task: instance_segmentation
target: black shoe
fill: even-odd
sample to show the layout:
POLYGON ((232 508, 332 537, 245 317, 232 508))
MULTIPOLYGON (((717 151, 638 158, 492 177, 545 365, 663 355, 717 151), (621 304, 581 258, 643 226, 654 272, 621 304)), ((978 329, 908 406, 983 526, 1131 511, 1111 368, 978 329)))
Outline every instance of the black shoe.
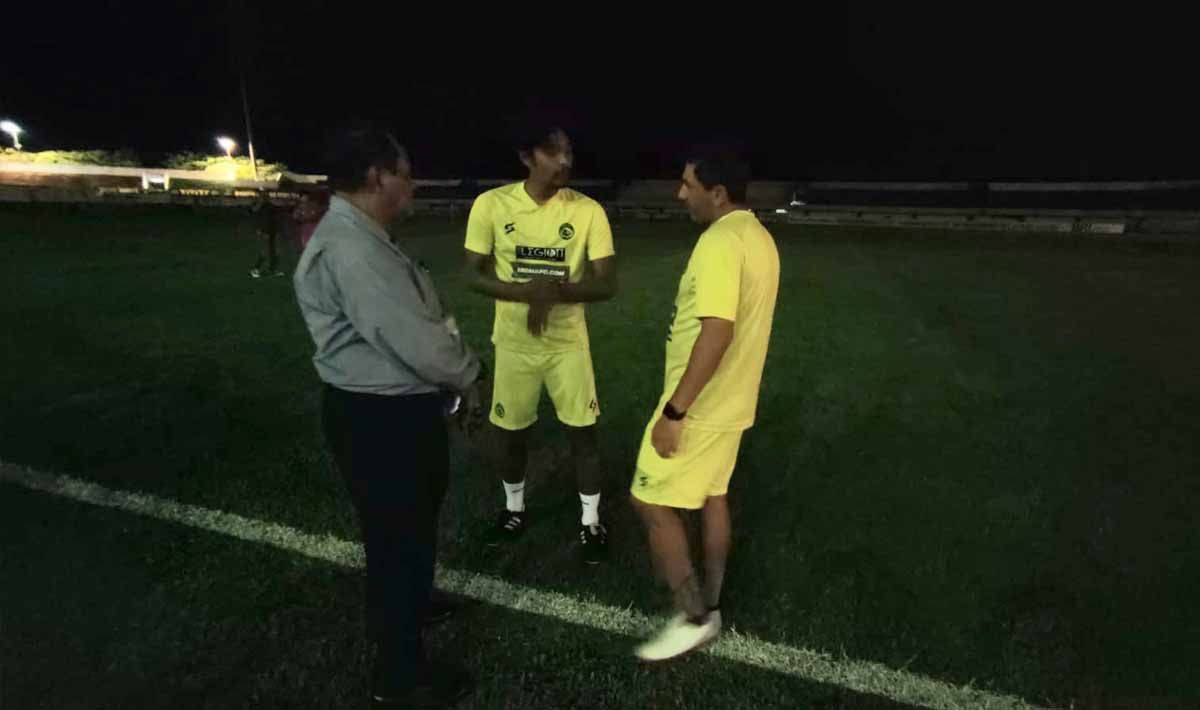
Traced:
POLYGON ((464 669, 447 664, 429 663, 423 667, 414 686, 400 691, 385 691, 378 689, 372 691, 371 708, 448 708, 471 693, 474 686, 473 680, 464 669))
POLYGON ((466 604, 435 588, 432 594, 429 607, 424 622, 424 626, 431 626, 447 620, 461 610, 466 604))
POLYGON ((488 537, 487 545, 491 547, 499 546, 517 539, 526 530, 526 513, 504 510, 500 515, 496 524, 488 537))
POLYGON ((587 564, 592 565, 599 564, 607 558, 607 531, 602 524, 598 524, 581 526, 579 535, 583 561, 587 564))

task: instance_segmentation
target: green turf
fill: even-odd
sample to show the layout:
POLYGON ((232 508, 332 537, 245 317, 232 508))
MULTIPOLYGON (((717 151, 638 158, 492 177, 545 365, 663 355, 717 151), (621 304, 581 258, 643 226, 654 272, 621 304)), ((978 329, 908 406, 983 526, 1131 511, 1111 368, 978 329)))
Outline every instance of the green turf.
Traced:
MULTIPOLYGON (((736 535, 724 606, 730 623, 763 639, 822 650, 1028 698, 1088 708, 1200 703, 1193 672, 1200 617, 1190 602, 1200 580, 1200 537, 1192 520, 1200 492, 1200 334, 1193 321, 1200 298, 1200 253, 1186 246, 1154 247, 1052 236, 776 227, 784 278, 757 426, 747 435, 731 491, 736 535)), ((286 278, 248 279, 257 246, 233 212, 33 206, 0 213, 0 323, 0 459, 322 532, 355 537, 349 507, 321 452, 309 344, 286 278)), ((4 607, 21 609, 20 635, 2 634, 6 693, 27 699, 59 664, 76 661, 77 689, 99 673, 113 699, 138 697, 142 668, 179 692, 300 692, 296 674, 333 684, 331 697, 352 697, 362 680, 342 653, 363 653, 355 635, 357 588, 351 575, 157 524, 124 521, 123 514, 86 512, 0 486, 0 515, 21 530, 77 524, 92 534, 67 534, 39 553, 37 535, 0 536, 7 579, 20 559, 28 580, 59 580, 64 607, 98 605, 141 625, 106 641, 101 627, 71 638, 57 621, 52 596, 36 598, 31 584, 9 585, 4 607), (220 671, 243 667, 231 660, 192 674, 155 649, 212 656, 226 646, 260 664, 226 685, 220 671), (291 614, 308 619, 261 646, 255 624, 291 614), (56 559, 92 559, 109 570, 101 580, 46 564, 56 559), (146 615, 124 606, 126 583, 148 604, 146 615), (105 671, 114 642, 125 660, 105 671), (21 653, 41 633, 39 653, 21 653)), ((570 549, 578 514, 566 444, 547 405, 537 426, 528 493, 534 525, 518 549, 489 555, 475 543, 502 498, 483 451, 460 454, 462 504, 452 495, 445 514, 444 563, 620 606, 661 609, 641 538, 624 497, 641 430, 659 391, 665 320, 696 229, 688 225, 627 222, 615 227, 622 293, 588 311, 603 416, 601 429, 613 561, 599 571, 579 568, 570 549)), ((815 707, 869 707, 875 700, 702 658, 655 676, 623 664, 629 641, 567 626, 537 633, 538 620, 488 609, 469 625, 448 628, 439 642, 489 670, 477 707, 649 707, 670 697, 731 699, 731 681, 765 706, 788 707, 788 693, 815 707), (500 639, 520 639, 513 654, 500 639)), ((472 345, 489 355, 490 304, 460 288, 461 224, 425 220, 400 227, 406 249, 428 262, 472 345)), ((90 706, 67 692, 58 707, 90 706)))

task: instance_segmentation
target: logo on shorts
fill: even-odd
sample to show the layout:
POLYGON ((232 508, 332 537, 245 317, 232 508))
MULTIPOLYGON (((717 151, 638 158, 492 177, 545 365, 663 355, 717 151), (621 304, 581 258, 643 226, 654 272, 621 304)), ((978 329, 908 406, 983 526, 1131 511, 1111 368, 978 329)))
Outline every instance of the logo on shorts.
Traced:
POLYGON ((649 483, 648 479, 648 475, 643 474, 638 476, 638 483, 640 487, 647 487, 649 483))
POLYGON ((569 223, 564 223, 559 228, 559 235, 562 240, 570 240, 575 234, 574 226, 569 223))
POLYGON ((505 234, 512 234, 515 230, 515 222, 511 223, 505 223, 504 228, 505 234))
POLYGON ((598 411, 598 403, 596 399, 592 399, 588 405, 588 409, 594 413, 598 411))
POLYGON ((496 415, 500 418, 504 418, 505 414, 505 410, 503 405, 500 403, 495 404, 495 411, 496 415))

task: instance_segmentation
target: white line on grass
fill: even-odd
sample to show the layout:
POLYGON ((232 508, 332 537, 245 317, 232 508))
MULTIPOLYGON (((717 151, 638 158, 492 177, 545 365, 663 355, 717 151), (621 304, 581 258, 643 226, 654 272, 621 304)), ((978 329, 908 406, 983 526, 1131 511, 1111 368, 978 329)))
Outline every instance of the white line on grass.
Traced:
MULTIPOLYGON (((703 652, 716 657, 794 677, 936 710, 967 708, 974 710, 1038 710, 1019 698, 953 684, 873 662, 838 658, 821 652, 774 643, 729 630, 703 652)), ((282 525, 177 502, 147 494, 117 491, 68 476, 52 475, 0 462, 0 481, 82 502, 124 511, 266 545, 349 568, 363 568, 364 558, 360 544, 327 535, 310 535, 282 525)), ((437 580, 440 587, 494 605, 635 638, 648 634, 656 621, 631 609, 619 608, 554 592, 522 586, 495 577, 439 567, 437 580)))

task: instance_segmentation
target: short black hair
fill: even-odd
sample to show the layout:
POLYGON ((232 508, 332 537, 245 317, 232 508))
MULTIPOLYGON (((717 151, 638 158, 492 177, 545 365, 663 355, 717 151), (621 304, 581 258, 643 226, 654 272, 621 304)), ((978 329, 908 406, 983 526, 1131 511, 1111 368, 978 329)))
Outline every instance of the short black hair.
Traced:
POLYGON ((368 170, 373 167, 395 173, 398 160, 410 160, 407 151, 392 134, 376 122, 356 120, 347 123, 330 135, 324 147, 322 158, 329 185, 333 190, 352 191, 362 188, 365 184, 368 170))
POLYGON ((725 187, 731 202, 740 204, 746 201, 748 185, 750 181, 751 172, 748 164, 739 151, 727 146, 702 146, 692 151, 686 162, 694 166, 696 177, 704 188, 710 190, 721 184, 725 187))
POLYGON ((554 135, 559 132, 567 133, 566 122, 563 116, 558 115, 555 111, 544 109, 537 109, 527 111, 510 119, 510 126, 509 131, 513 147, 521 154, 532 154, 536 148, 544 148, 549 146, 554 135))

